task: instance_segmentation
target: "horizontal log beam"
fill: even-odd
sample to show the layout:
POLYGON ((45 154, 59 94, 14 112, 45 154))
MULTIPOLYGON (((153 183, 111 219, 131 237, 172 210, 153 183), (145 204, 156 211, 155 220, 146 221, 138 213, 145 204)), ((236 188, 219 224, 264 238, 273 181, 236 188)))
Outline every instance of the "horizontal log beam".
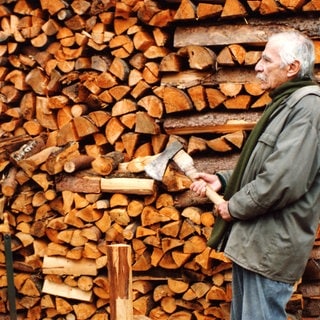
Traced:
MULTIPOLYGON (((216 85, 222 83, 238 83, 236 84, 257 83, 256 74, 254 68, 236 67, 231 68, 226 68, 220 69, 216 72, 208 71, 201 71, 191 70, 183 71, 176 73, 167 73, 162 75, 161 82, 161 86, 172 86, 177 87, 181 89, 186 89, 198 85, 209 86, 216 85)), ((319 66, 315 66, 315 77, 316 81, 320 82, 320 71, 319 66)))
POLYGON ((307 34, 311 38, 320 37, 320 32, 318 26, 320 21, 320 17, 315 17, 311 15, 307 18, 301 16, 295 18, 291 17, 279 19, 278 18, 262 19, 247 19, 238 23, 224 24, 222 29, 220 23, 210 24, 200 24, 198 25, 193 22, 193 26, 178 26, 175 31, 174 36, 174 47, 178 48, 190 45, 209 46, 218 45, 243 44, 264 46, 269 36, 273 33, 296 29, 307 34))
POLYGON ((165 131, 169 134, 177 134, 179 135, 201 133, 223 133, 234 132, 240 130, 251 130, 261 116, 261 112, 253 112, 249 111, 241 114, 237 113, 225 112, 210 112, 200 115, 196 114, 184 116, 174 116, 166 118, 163 124, 165 131))
POLYGON ((167 73, 162 76, 161 81, 161 86, 173 86, 181 88, 188 88, 199 84, 207 86, 226 82, 231 83, 241 83, 241 84, 257 82, 256 74, 253 68, 235 68, 229 69, 221 69, 214 73, 211 71, 198 71, 194 70, 182 71, 178 73, 167 73))

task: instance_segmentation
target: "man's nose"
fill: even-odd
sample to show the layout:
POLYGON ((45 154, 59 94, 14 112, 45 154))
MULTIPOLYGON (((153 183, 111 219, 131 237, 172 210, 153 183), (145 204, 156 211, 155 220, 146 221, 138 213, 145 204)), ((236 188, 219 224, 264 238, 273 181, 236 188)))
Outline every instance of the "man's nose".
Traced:
POLYGON ((259 60, 256 65, 255 67, 255 71, 257 72, 261 71, 259 72, 263 71, 262 64, 261 65, 261 60, 259 60))

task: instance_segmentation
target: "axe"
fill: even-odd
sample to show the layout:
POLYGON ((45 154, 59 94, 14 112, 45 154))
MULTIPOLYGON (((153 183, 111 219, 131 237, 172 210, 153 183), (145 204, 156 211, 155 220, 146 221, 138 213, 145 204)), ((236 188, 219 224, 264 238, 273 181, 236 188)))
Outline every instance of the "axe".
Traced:
MULTIPOLYGON (((185 150, 184 152, 183 146, 179 141, 175 140, 175 141, 168 145, 166 149, 162 153, 158 154, 156 158, 147 164, 144 169, 147 174, 152 178, 158 181, 161 181, 166 170, 168 164, 170 160, 173 160, 184 173, 188 177, 193 181, 195 180, 195 176, 197 172, 192 158, 185 150)), ((219 216, 217 216, 211 235, 208 241, 208 245, 212 248, 216 249, 217 251, 221 251, 224 246, 227 239, 228 234, 229 230, 229 224, 225 221, 219 216)), ((216 205, 217 205, 225 201, 222 196, 221 196, 216 192, 207 184, 206 189, 206 196, 216 205)))
MULTIPOLYGON (((184 152, 183 146, 179 141, 175 140, 175 141, 169 144, 165 150, 161 153, 153 160, 146 165, 144 169, 147 174, 152 178, 158 181, 161 181, 166 170, 168 164, 170 160, 173 160, 184 173, 188 177, 193 181, 195 180, 195 176, 197 173, 192 157, 185 151, 184 152)), ((223 202, 225 200, 217 193, 207 184, 206 195, 213 203, 217 205, 223 202)))

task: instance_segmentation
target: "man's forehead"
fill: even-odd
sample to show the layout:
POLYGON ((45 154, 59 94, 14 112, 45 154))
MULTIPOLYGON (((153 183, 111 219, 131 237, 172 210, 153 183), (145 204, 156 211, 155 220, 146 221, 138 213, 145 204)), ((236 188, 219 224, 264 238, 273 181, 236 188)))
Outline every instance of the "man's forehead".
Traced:
POLYGON ((266 45, 263 52, 262 51, 262 56, 271 56, 278 55, 278 54, 281 49, 282 44, 278 41, 272 40, 273 41, 269 41, 266 45))

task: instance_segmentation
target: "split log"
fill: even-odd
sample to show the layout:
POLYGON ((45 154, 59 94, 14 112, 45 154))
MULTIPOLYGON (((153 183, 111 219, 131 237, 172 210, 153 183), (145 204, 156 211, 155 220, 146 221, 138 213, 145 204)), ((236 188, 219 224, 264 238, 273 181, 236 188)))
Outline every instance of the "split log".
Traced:
POLYGON ((9 197, 13 196, 16 190, 17 186, 16 176, 17 172, 17 168, 15 167, 11 167, 6 178, 2 181, 1 186, 1 190, 3 195, 7 197, 9 197))
POLYGON ((197 7, 197 15, 198 19, 204 19, 217 17, 221 14, 223 7, 221 4, 200 3, 199 3, 197 7))
POLYGON ((129 245, 111 245, 107 247, 108 267, 108 272, 110 284, 110 299, 111 319, 116 320, 120 318, 124 320, 128 320, 133 319, 132 290, 132 280, 131 257, 131 251, 129 245))
POLYGON ((157 155, 152 155, 154 156, 137 157, 132 160, 128 162, 124 162, 120 164, 119 163, 118 170, 120 172, 129 172, 136 173, 143 172, 146 165, 150 163, 150 162, 154 160, 159 156, 157 155))
POLYGON ((192 102, 185 92, 177 88, 173 87, 158 87, 155 92, 155 94, 159 96, 163 99, 166 112, 167 113, 172 113, 190 110, 193 108, 192 102))
POLYGON ((102 155, 94 159, 91 163, 91 165, 94 171, 95 172, 99 175, 105 176, 110 174, 116 169, 117 169, 119 164, 124 160, 124 156, 123 153, 114 151, 114 152, 107 153, 106 155, 102 155))
POLYGON ((216 54, 210 49, 205 47, 193 45, 189 45, 178 50, 177 54, 183 57, 187 57, 188 59, 189 66, 191 69, 202 70, 208 69, 215 70, 216 58, 216 54))
POLYGON ((174 16, 174 20, 184 20, 195 19, 196 15, 196 6, 189 0, 182 0, 179 7, 176 12, 174 16))

